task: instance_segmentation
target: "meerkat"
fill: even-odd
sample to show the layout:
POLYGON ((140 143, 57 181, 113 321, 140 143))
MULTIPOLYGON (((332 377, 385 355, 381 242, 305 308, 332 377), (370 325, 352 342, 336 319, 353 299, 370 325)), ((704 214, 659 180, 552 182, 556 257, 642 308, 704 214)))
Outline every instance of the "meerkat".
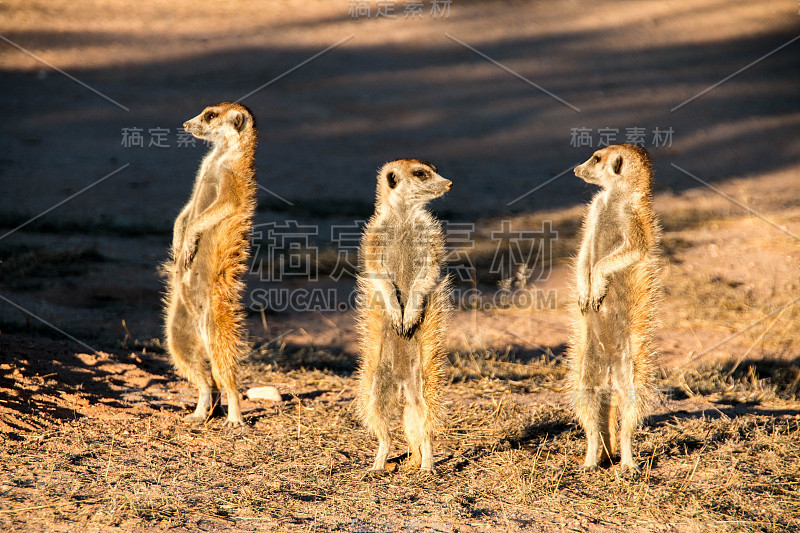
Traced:
POLYGON ((652 165, 647 152, 638 146, 626 144, 612 146, 596 151, 589 160, 575 168, 575 175, 588 183, 603 187, 592 200, 583 222, 581 246, 576 265, 577 312, 574 331, 570 346, 570 376, 573 406, 588 439, 584 468, 592 470, 597 468, 598 460, 612 459, 616 452, 618 428, 620 445, 620 468, 639 471, 633 459, 631 444, 632 433, 647 413, 653 390, 654 315, 660 292, 658 275, 660 228, 651 207, 652 165))
POLYGON ((446 367, 444 337, 449 308, 449 280, 439 280, 444 254, 444 239, 440 223, 425 209, 426 203, 450 190, 452 182, 440 176, 432 164, 416 159, 402 159, 386 163, 378 173, 376 211, 365 227, 360 249, 360 273, 358 279, 358 322, 360 333, 360 356, 358 406, 365 425, 378 436, 379 446, 371 471, 378 472, 385 470, 391 443, 389 424, 392 414, 402 406, 402 420, 410 452, 404 468, 434 473, 432 435, 439 422, 441 402, 440 395, 446 367))
POLYGON ((245 349, 243 330, 244 314, 240 300, 249 249, 256 190, 254 159, 257 137, 256 125, 252 113, 242 105, 227 102, 208 107, 199 115, 184 123, 184 129, 195 137, 212 143, 212 147, 203 160, 189 201, 179 214, 174 225, 171 258, 164 269, 169 273, 165 301, 167 347, 177 371, 198 389, 198 401, 195 411, 183 419, 191 423, 203 423, 211 413, 222 389, 227 393, 228 412, 226 425, 244 426, 239 400, 237 372, 238 362, 245 349))

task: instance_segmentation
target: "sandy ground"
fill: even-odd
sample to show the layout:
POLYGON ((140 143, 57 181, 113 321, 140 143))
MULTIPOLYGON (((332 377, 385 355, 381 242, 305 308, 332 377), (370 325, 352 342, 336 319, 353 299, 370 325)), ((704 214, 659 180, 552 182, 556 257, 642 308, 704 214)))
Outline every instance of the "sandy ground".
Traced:
MULTIPOLYGON (((447 339, 454 355, 489 353, 521 363, 562 357, 570 321, 569 264, 583 207, 593 192, 569 172, 603 142, 624 142, 640 134, 656 165, 655 207, 664 225, 666 295, 659 332, 660 365, 666 373, 742 359, 784 363, 796 362, 800 260, 800 138, 794 134, 800 126, 800 18, 792 2, 453 1, 446 13, 433 14, 431 1, 424 1, 422 16, 405 17, 405 3, 395 3, 395 18, 377 17, 377 3, 369 1, 370 15, 352 16, 350 1, 217 2, 199 7, 164 1, 130 4, 117 1, 67 2, 0 2, 0 181, 0 310, 3 434, 7 452, 66 420, 162 416, 165 424, 193 404, 189 386, 175 378, 159 353, 161 332, 159 264, 166 258, 172 221, 188 195, 204 146, 184 146, 177 127, 208 104, 242 98, 259 120, 257 163, 260 186, 256 250, 246 296, 252 342, 282 360, 265 375, 248 365, 243 387, 282 379, 284 394, 316 394, 315 373, 285 380, 280 369, 351 372, 357 341, 350 307, 259 311, 266 290, 335 295, 336 303, 348 301, 353 277, 333 274, 342 250, 352 262, 354 224, 372 214, 375 169, 388 159, 412 156, 432 160, 455 187, 432 207, 451 229, 451 265, 473 276, 457 288, 482 294, 481 309, 460 306, 447 339), (545 220, 557 234, 537 238, 548 245, 547 261, 532 260, 534 274, 524 288, 546 302, 533 308, 496 306, 498 283, 514 275, 517 264, 498 270, 496 260, 511 255, 511 244, 494 237, 507 223, 519 230, 538 232, 545 220), (277 280, 271 262, 291 253, 270 243, 268 235, 280 228, 301 243, 300 266, 277 280), (142 146, 130 140, 138 131, 142 146)), ((564 401, 556 389, 512 393, 512 403, 523 405, 564 401)), ((62 517, 47 515, 40 527, 71 529, 62 517)), ((514 392, 513 377, 491 386, 514 392)), ((706 412, 696 405, 658 411, 706 412)), ((798 413, 783 405, 782 417, 798 413)))

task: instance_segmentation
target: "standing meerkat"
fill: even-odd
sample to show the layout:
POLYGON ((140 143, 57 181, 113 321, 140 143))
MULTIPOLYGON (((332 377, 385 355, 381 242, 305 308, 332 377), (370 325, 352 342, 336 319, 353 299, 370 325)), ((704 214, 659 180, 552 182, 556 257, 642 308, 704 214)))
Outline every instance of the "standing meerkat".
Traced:
POLYGON ((254 161, 257 133, 254 117, 245 106, 228 102, 208 107, 199 115, 184 123, 184 129, 196 137, 212 143, 212 148, 202 161, 190 200, 175 220, 172 247, 172 261, 166 265, 169 275, 166 299, 166 334, 167 346, 177 371, 199 389, 197 409, 183 420, 194 423, 203 422, 209 416, 222 388, 227 392, 228 413, 226 424, 234 426, 245 425, 239 402, 238 383, 236 373, 239 359, 246 348, 243 333, 244 314, 240 300, 249 249, 256 190, 254 161))
POLYGON ((444 338, 449 305, 449 284, 447 279, 439 281, 444 252, 444 239, 440 223, 424 208, 427 202, 442 195, 451 188, 452 182, 439 175, 432 164, 414 159, 401 159, 385 164, 378 175, 376 208, 364 231, 360 251, 361 270, 358 280, 358 321, 361 345, 358 397, 358 407, 365 425, 378 436, 379 446, 371 471, 385 471, 390 445, 389 418, 402 404, 404 430, 411 454, 405 466, 408 471, 418 468, 433 474, 432 434, 439 421, 441 386, 444 378, 446 361, 444 338))
POLYGON ((639 471, 633 460, 631 445, 632 433, 646 414, 653 389, 654 313, 660 292, 658 277, 660 229, 651 207, 652 168, 650 158, 644 149, 634 145, 614 145, 596 151, 590 159, 574 169, 575 174, 588 183, 601 186, 603 190, 594 196, 584 220, 582 241, 576 267, 576 288, 579 312, 569 352, 571 367, 570 375, 573 405, 587 436, 587 450, 584 469, 596 469, 599 459, 610 459, 616 452, 617 429, 619 422, 620 462, 622 468, 639 471))

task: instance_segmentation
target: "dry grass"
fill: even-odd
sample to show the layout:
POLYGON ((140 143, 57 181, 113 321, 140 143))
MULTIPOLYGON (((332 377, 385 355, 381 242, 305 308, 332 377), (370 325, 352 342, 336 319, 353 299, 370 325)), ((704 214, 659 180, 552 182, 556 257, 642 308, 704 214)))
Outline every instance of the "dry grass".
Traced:
POLYGON ((335 370, 301 368, 296 361, 316 359, 311 353, 295 358, 272 348, 256 355, 246 367, 246 379, 270 383, 292 392, 283 402, 253 407, 245 415, 252 427, 241 430, 223 429, 219 418, 197 429, 182 425, 176 405, 164 411, 142 411, 147 401, 128 403, 105 419, 82 417, 10 440, 2 447, 0 522, 5 529, 39 529, 51 526, 79 530, 89 526, 168 529, 231 528, 235 530, 383 531, 412 530, 453 531, 627 529, 685 531, 786 531, 800 526, 800 424, 797 371, 789 366, 762 377, 751 363, 661 377, 662 405, 635 440, 643 473, 633 477, 620 475, 614 466, 589 474, 580 469, 584 441, 559 393, 564 369, 560 361, 549 355, 524 363, 504 353, 454 354, 448 397, 448 423, 436 446, 438 478, 392 472, 376 479, 363 476, 377 445, 357 423, 352 406, 353 385, 346 356, 327 355, 335 370))

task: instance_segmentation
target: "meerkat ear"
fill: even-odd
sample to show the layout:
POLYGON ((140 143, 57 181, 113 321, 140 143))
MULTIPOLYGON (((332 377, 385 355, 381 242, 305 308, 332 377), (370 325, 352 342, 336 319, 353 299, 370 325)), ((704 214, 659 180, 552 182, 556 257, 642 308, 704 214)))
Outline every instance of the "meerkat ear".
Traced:
POLYGON ((237 132, 241 132, 243 128, 245 123, 245 119, 244 115, 240 112, 235 112, 232 123, 237 132))
POLYGON ((623 160, 621 155, 618 154, 617 153, 612 161, 612 169, 615 174, 619 174, 620 173, 623 160))
POLYGON ((386 176, 387 182, 390 188, 393 189, 396 187, 397 183, 397 179, 395 174, 393 171, 389 171, 386 176))

